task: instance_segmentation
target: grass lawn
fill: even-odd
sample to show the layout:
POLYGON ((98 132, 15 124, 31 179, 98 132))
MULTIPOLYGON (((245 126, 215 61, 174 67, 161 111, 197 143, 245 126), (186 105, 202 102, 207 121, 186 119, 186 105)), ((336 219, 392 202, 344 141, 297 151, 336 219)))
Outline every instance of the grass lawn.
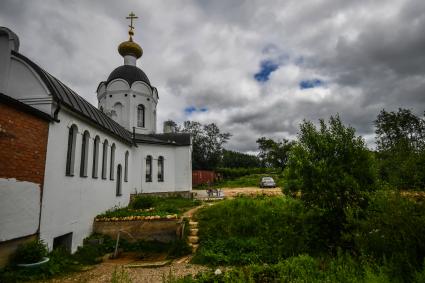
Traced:
MULTIPOLYGON (((226 179, 215 183, 210 187, 217 188, 231 188, 254 187, 259 187, 259 182, 262 177, 272 177, 275 181, 278 187, 282 187, 283 183, 283 177, 281 174, 271 173, 265 173, 263 174, 253 174, 240 177, 232 179, 226 179)), ((193 189, 208 189, 207 185, 201 185, 193 189)))

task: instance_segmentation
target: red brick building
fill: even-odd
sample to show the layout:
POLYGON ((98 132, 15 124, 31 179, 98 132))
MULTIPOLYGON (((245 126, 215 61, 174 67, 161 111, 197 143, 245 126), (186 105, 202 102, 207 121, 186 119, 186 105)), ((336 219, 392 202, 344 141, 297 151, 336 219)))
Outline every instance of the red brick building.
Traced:
POLYGON ((6 263, 10 254, 15 250, 18 244, 36 237, 39 229, 40 208, 41 202, 47 146, 49 123, 53 118, 44 113, 5 95, 0 94, 0 178, 5 178, 0 185, 0 195, 6 194, 10 197, 12 192, 11 206, 18 206, 14 201, 25 203, 27 209, 7 209, 7 217, 0 220, 0 230, 9 230, 1 234, 0 243, 0 267, 6 263))

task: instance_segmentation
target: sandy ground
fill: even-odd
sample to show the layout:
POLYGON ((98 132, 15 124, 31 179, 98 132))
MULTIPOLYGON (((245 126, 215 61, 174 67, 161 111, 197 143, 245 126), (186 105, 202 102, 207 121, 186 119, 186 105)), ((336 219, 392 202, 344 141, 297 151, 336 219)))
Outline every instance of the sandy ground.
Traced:
MULTIPOLYGON (((243 188, 224 188, 220 189, 224 192, 224 197, 227 198, 234 198, 234 197, 242 195, 247 196, 257 196, 261 195, 274 196, 281 196, 282 192, 280 188, 264 188, 264 189, 256 187, 245 187, 243 188)), ((207 194, 206 190, 193 190, 196 194, 195 198, 203 199, 207 198, 207 194)))
POLYGON ((281 189, 279 188, 264 188, 264 189, 256 187, 248 187, 244 188, 223 188, 224 193, 225 197, 230 198, 235 197, 240 195, 249 196, 257 196, 261 195, 274 196, 279 196, 283 195, 281 189))

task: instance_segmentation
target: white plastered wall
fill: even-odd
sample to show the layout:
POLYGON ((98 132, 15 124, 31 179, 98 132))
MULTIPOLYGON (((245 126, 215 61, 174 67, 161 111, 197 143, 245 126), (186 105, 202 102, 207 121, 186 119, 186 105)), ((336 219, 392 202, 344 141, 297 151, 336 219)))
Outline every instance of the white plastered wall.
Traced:
POLYGON ((0 178, 0 242, 34 234, 37 232, 39 224, 40 200, 40 185, 35 183, 23 181, 18 181, 15 179, 8 179, 0 178))
MULTIPOLYGON (((129 203, 130 187, 130 182, 124 182, 125 152, 131 151, 131 147, 96 127, 63 109, 59 114, 60 123, 52 123, 49 130, 49 135, 46 160, 45 181, 43 195, 41 217, 40 237, 52 248, 54 238, 71 232, 73 236, 72 243, 72 252, 82 243, 84 238, 90 235, 94 218, 98 214, 116 206, 125 206, 129 203), (78 133, 76 141, 74 176, 66 176, 66 161, 69 127, 74 124, 78 127, 78 133), (87 130, 90 134, 87 177, 80 177, 81 145, 83 132, 87 130), (98 167, 98 179, 92 178, 93 154, 93 142, 96 135, 100 136, 98 167), (107 175, 107 179, 102 179, 102 152, 104 139, 108 139, 107 175), (116 197, 117 167, 120 163, 122 167, 122 195, 116 197), (110 180, 110 150, 113 143, 116 145, 114 170, 115 180, 110 180)), ((129 168, 133 167, 129 158, 129 168)))
POLYGON ((132 147, 132 162, 133 166, 131 167, 132 183, 132 192, 143 193, 174 192, 185 191, 191 191, 192 187, 191 162, 191 146, 175 146, 151 144, 138 144, 138 147, 132 147), (146 158, 148 155, 152 156, 152 182, 146 182, 146 158), (164 182, 158 182, 158 159, 160 156, 164 156, 164 182))
POLYGON ((99 87, 98 92, 99 108, 102 107, 107 114, 118 123, 131 132, 132 132, 134 126, 136 133, 147 134, 156 133, 156 108, 158 100, 157 94, 152 92, 152 89, 146 84, 142 82, 134 82, 131 87, 131 89, 126 80, 120 79, 115 79, 109 83, 107 87, 103 84, 99 87), (139 104, 143 104, 145 108, 145 127, 138 127, 137 122, 137 108, 139 104), (113 114, 114 106, 117 103, 121 103, 123 107, 123 117, 120 118, 113 114))

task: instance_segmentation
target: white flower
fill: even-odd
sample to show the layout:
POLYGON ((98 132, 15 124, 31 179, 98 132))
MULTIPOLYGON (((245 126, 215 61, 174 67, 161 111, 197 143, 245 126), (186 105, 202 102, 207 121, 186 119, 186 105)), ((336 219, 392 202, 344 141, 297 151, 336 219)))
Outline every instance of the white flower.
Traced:
POLYGON ((214 273, 216 275, 221 275, 222 273, 223 272, 219 269, 216 269, 214 273))

